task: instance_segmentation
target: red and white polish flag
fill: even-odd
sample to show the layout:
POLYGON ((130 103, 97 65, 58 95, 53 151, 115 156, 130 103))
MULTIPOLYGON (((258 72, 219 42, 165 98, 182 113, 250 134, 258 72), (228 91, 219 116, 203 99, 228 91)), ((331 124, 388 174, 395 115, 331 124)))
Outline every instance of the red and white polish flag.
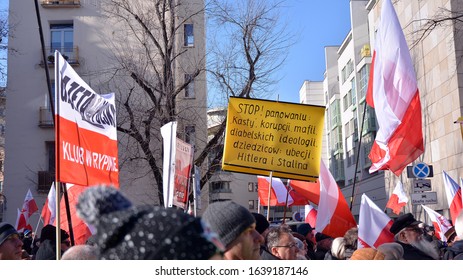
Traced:
MULTIPOLYGON (((70 214, 72 222, 72 226, 75 244, 84 244, 90 236, 94 233, 90 227, 82 220, 78 217, 76 209, 76 203, 77 205, 79 195, 88 187, 84 186, 70 184, 66 184, 68 196, 70 214)), ((65 201, 63 196, 60 202, 60 228, 64 230, 69 233, 69 227, 68 218, 66 212, 66 208, 65 201)))
POLYGON ((447 199, 449 206, 451 219, 453 223, 454 224, 455 224, 455 220, 458 215, 462 209, 463 202, 462 197, 462 193, 461 188, 443 169, 443 182, 444 182, 447 199))
POLYGON ((346 200, 329 170, 321 160, 320 167, 320 174, 319 178, 320 186, 320 197, 318 207, 316 226, 315 230, 334 238, 344 236, 345 232, 353 227, 358 226, 350 210, 346 200))
POLYGON ((430 218, 433 224, 435 231, 435 233, 436 237, 440 239, 441 241, 446 242, 447 240, 445 236, 445 232, 447 232, 452 226, 448 220, 443 216, 430 208, 423 205, 421 205, 424 210, 426 211, 430 218))
POLYGON ((119 188, 119 181, 116 110, 114 93, 104 94, 97 94, 75 71, 62 55, 56 51, 55 56, 55 70, 55 118, 56 122, 55 131, 57 159, 57 176, 59 182, 76 184, 87 186, 102 184, 114 185, 119 188))
POLYGON ((370 173, 380 170, 389 170, 399 176, 404 168, 424 152, 420 99, 416 76, 407 44, 400 23, 390 0, 384 0, 381 11, 381 16, 375 41, 375 48, 372 61, 366 99, 367 103, 372 107, 377 108, 376 113, 379 129, 369 156, 372 162, 370 173))
POLYGON ((53 225, 55 224, 56 210, 56 192, 55 187, 53 182, 51 186, 46 200, 44 205, 42 209, 41 216, 43 220, 44 226, 49 224, 53 225))
POLYGON ((364 194, 363 194, 361 198, 361 202, 359 215, 358 236, 358 248, 376 248, 383 243, 394 242, 394 236, 389 230, 393 223, 393 221, 372 201, 364 194))
POLYGON ((27 222, 31 215, 37 211, 38 211, 38 207, 34 199, 30 190, 31 189, 29 189, 26 195, 21 211, 23 213, 26 220, 27 222))
POLYGON ((309 205, 305 205, 305 222, 309 224, 310 224, 311 227, 314 228, 316 227, 317 211, 312 205, 308 204, 309 205))
MULTIPOLYGON (((280 178, 272 177, 272 184, 270 196, 270 206, 286 206, 286 199, 288 196, 288 206, 295 205, 305 205, 309 202, 307 199, 293 190, 289 190, 289 188, 282 182, 280 178)), ((262 176, 257 176, 258 180, 258 194, 261 206, 268 206, 268 199, 270 184, 270 177, 262 176)))
POLYGON ((396 186, 392 193, 390 198, 386 205, 386 207, 392 209, 393 213, 399 215, 402 208, 407 204, 409 200, 407 196, 404 191, 402 182, 398 181, 396 186))

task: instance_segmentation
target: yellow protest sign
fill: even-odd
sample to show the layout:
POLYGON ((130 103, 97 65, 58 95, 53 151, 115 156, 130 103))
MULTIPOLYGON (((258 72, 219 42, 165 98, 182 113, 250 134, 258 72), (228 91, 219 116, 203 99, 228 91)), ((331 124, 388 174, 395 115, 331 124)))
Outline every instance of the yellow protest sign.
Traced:
POLYGON ((272 172, 275 177, 310 181, 314 181, 318 178, 320 165, 325 108, 321 106, 232 97, 229 100, 227 116, 226 132, 222 165, 222 170, 267 176, 272 172))

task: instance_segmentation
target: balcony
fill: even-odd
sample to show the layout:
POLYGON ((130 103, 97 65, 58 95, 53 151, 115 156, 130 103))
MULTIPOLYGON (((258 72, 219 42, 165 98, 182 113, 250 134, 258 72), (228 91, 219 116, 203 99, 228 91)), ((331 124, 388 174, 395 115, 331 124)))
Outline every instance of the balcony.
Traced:
POLYGON ((41 2, 41 6, 44 8, 80 8, 81 6, 80 0, 42 0, 41 2))
MULTIPOLYGON (((53 67, 54 65, 54 51, 57 49, 70 65, 74 66, 78 66, 80 63, 79 64, 78 48, 77 46, 70 48, 52 48, 48 46, 48 47, 45 48, 45 53, 47 57, 47 63, 48 67, 53 67)), ((40 64, 43 68, 44 64, 43 61, 42 59, 40 64)))
POLYGON ((53 128, 54 126, 54 117, 50 108, 48 107, 40 107, 39 116, 39 122, 38 126, 42 128, 53 128))
POLYGON ((37 188, 38 192, 41 192, 48 193, 52 184, 55 180, 55 173, 50 171, 38 171, 38 184, 37 188))

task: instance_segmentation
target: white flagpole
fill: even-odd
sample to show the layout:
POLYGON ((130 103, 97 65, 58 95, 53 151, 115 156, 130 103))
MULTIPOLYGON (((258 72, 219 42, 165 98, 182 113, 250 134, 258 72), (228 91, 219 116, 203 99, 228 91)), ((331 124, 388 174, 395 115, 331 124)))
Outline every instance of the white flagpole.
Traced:
POLYGON ((61 246, 60 223, 60 185, 59 181, 60 163, 59 157, 60 151, 59 122, 60 106, 59 107, 60 102, 59 98, 61 95, 61 82, 59 72, 59 62, 60 54, 56 49, 54 54, 55 58, 55 109, 55 139, 55 173, 55 209, 56 217, 55 215, 56 227, 56 259, 60 261, 61 255, 61 246))
POLYGON ((272 187, 272 180, 273 182, 272 178, 273 172, 272 170, 270 173, 269 179, 270 177, 270 181, 268 193, 267 212, 267 219, 269 222, 270 208, 270 202, 272 187))

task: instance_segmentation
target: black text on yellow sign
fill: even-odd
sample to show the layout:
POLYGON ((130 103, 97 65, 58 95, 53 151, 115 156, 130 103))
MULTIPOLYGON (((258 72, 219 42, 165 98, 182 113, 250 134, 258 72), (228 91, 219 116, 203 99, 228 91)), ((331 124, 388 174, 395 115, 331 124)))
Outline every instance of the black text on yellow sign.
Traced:
POLYGON ((226 132, 222 170, 268 176, 271 172, 276 177, 310 181, 314 181, 318 178, 320 165, 325 107, 319 106, 281 102, 230 97, 228 108, 226 132))

